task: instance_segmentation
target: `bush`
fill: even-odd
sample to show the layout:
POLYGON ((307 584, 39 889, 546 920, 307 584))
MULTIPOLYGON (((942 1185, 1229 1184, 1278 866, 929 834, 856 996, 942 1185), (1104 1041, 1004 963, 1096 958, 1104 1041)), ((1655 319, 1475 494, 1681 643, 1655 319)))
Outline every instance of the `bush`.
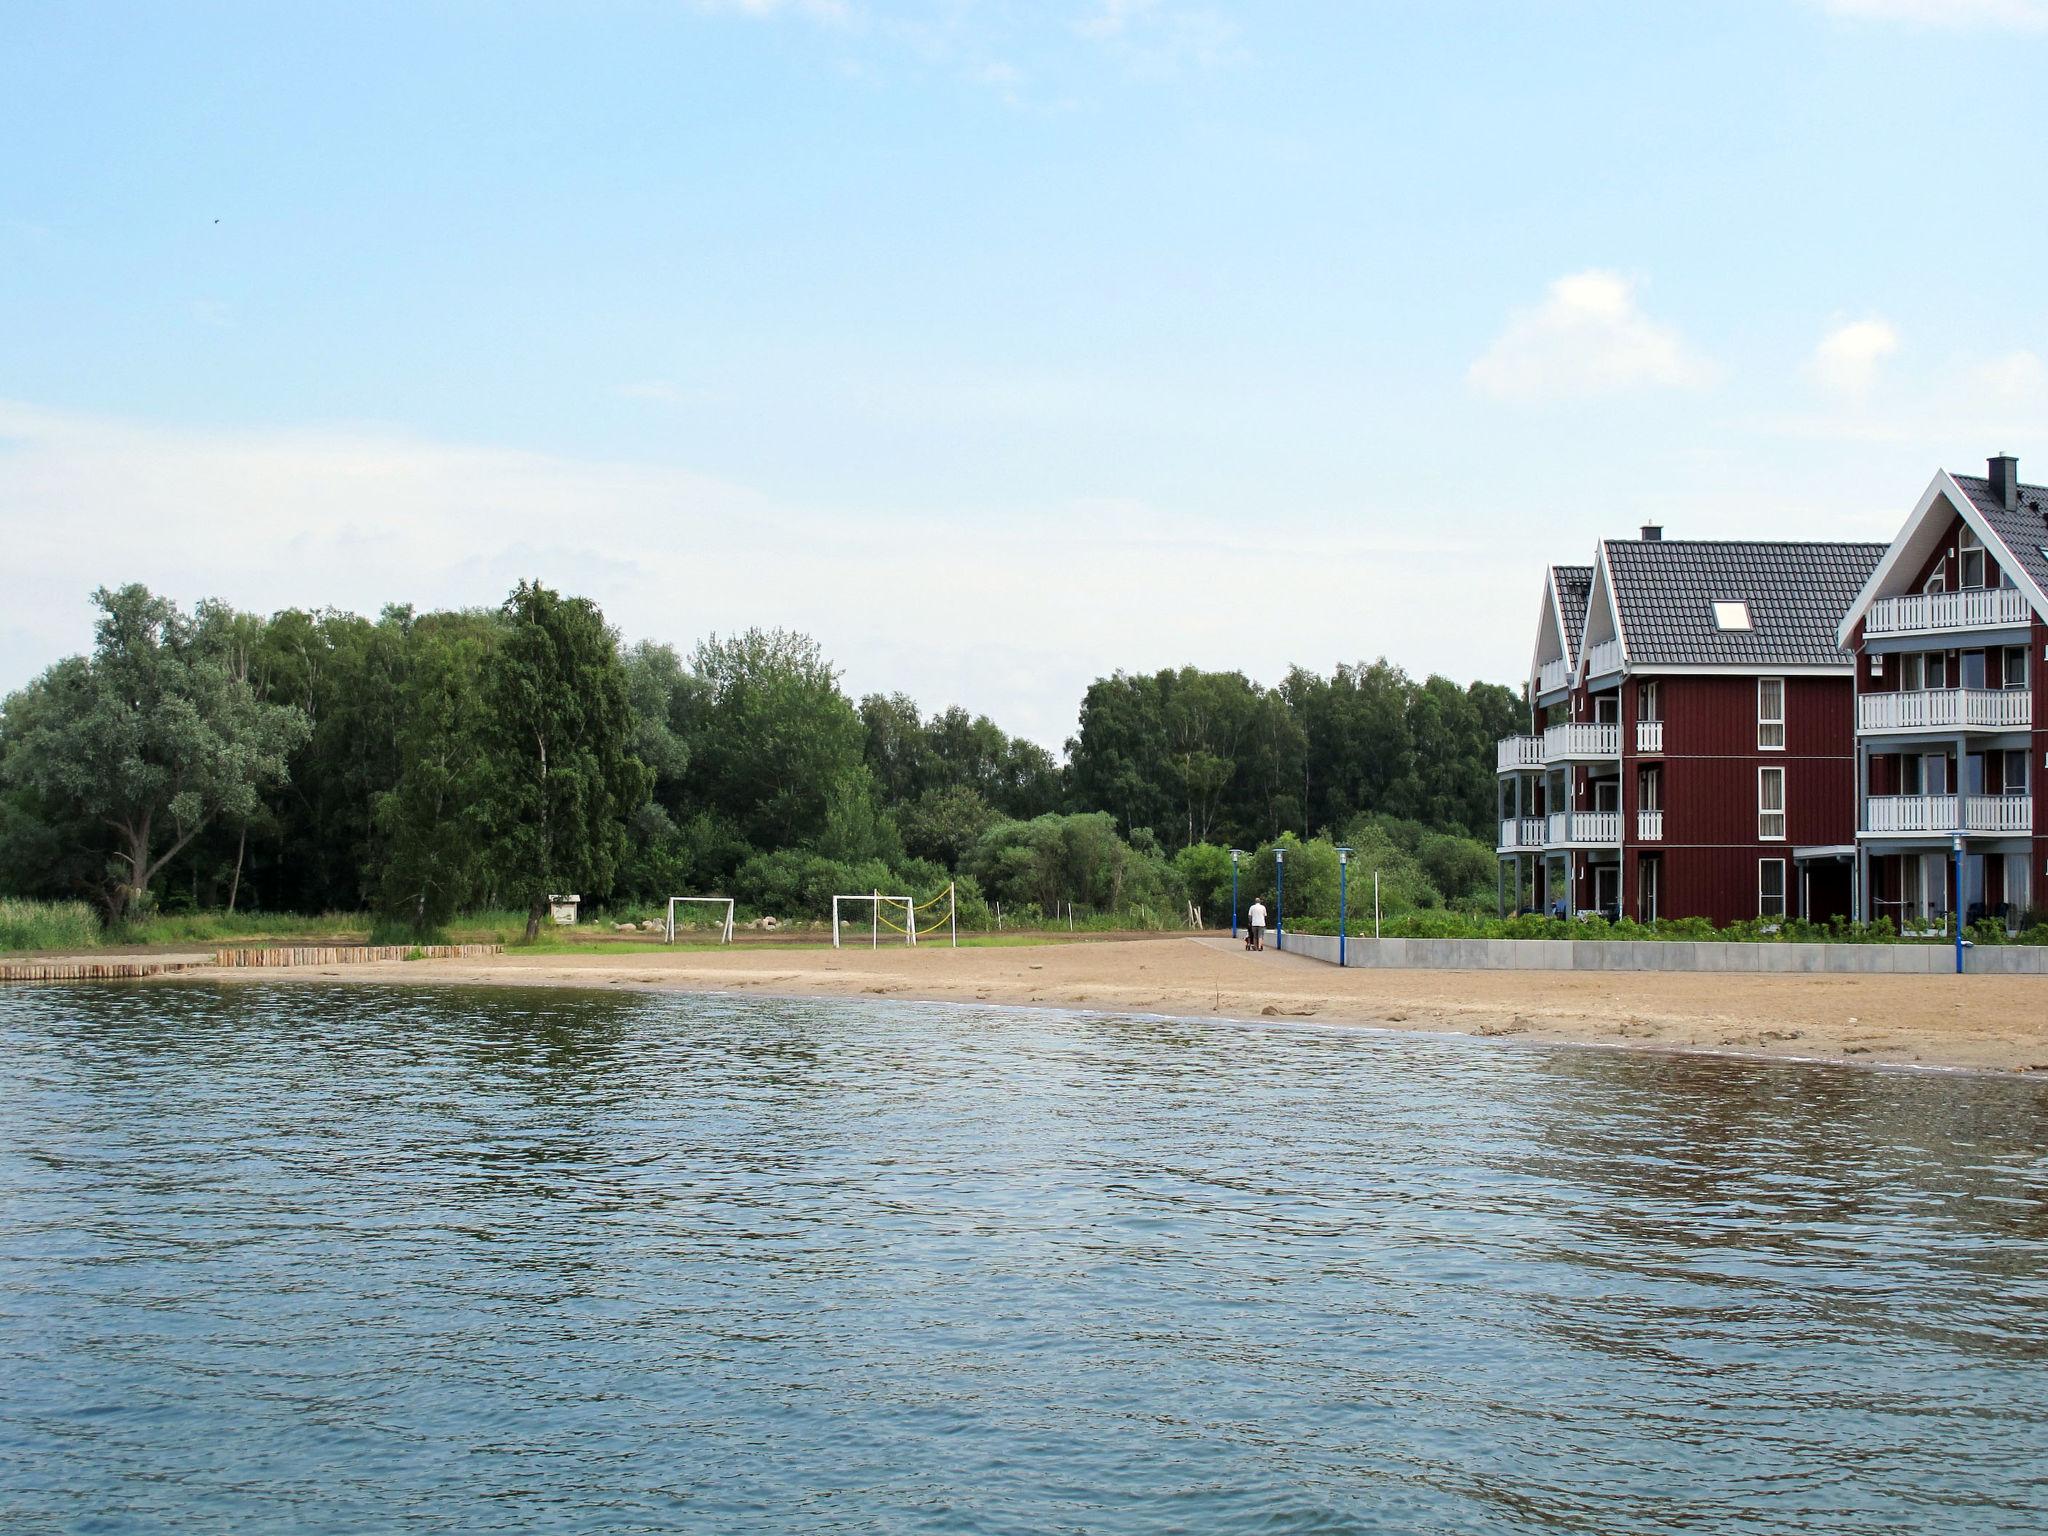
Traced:
POLYGON ((0 951, 19 950, 72 949, 97 947, 103 940, 102 927, 93 909, 81 901, 35 901, 0 897, 0 951))

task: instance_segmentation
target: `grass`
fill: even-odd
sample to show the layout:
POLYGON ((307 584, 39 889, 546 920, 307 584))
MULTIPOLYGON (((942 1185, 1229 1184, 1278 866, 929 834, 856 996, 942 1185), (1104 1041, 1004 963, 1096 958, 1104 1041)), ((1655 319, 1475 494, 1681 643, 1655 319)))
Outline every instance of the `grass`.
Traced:
POLYGON ((0 897, 0 952, 97 948, 105 937, 95 910, 82 901, 50 902, 0 897))

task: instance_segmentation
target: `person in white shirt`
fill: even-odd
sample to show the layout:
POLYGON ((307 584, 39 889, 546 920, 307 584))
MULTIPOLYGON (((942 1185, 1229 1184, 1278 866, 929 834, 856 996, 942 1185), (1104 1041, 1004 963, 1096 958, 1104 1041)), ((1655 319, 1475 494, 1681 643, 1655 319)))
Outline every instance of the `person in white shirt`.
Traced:
POLYGON ((1247 948, 1253 950, 1263 950, 1263 934, 1267 919, 1267 911, 1262 902, 1255 900, 1249 909, 1247 916, 1248 935, 1247 940, 1247 948))

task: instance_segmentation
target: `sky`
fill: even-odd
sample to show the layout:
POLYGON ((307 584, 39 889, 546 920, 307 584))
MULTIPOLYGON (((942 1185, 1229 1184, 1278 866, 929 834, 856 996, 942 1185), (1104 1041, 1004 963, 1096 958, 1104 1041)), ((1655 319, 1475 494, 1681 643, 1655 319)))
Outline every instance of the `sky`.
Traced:
POLYGON ((1658 520, 1672 537, 1889 538, 1937 468, 1972 471, 2003 450, 2048 482, 2047 0, 1535 0, 1229 4, 1150 0, 642 0, 69 6, 25 0, 0 15, 0 692, 90 645, 93 589, 127 582, 246 608, 494 605, 523 576, 596 599, 628 642, 781 625, 816 635, 854 693, 904 690, 932 710, 957 702, 1058 750, 1094 677, 1187 664, 1280 676, 1383 655, 1414 673, 1518 683, 1529 667, 1543 566, 1658 520))

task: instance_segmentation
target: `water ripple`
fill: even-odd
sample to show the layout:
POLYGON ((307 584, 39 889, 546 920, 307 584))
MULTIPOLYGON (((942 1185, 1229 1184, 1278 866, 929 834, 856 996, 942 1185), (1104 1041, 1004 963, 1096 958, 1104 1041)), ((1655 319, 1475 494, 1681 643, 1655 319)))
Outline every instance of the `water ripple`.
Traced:
POLYGON ((0 995, 0 1527, 12 1532, 200 1530, 566 1532, 2040 1532, 2048 1483, 2048 1092, 2024 1082, 1354 1034, 917 1005, 299 986, 51 989, 0 995))

